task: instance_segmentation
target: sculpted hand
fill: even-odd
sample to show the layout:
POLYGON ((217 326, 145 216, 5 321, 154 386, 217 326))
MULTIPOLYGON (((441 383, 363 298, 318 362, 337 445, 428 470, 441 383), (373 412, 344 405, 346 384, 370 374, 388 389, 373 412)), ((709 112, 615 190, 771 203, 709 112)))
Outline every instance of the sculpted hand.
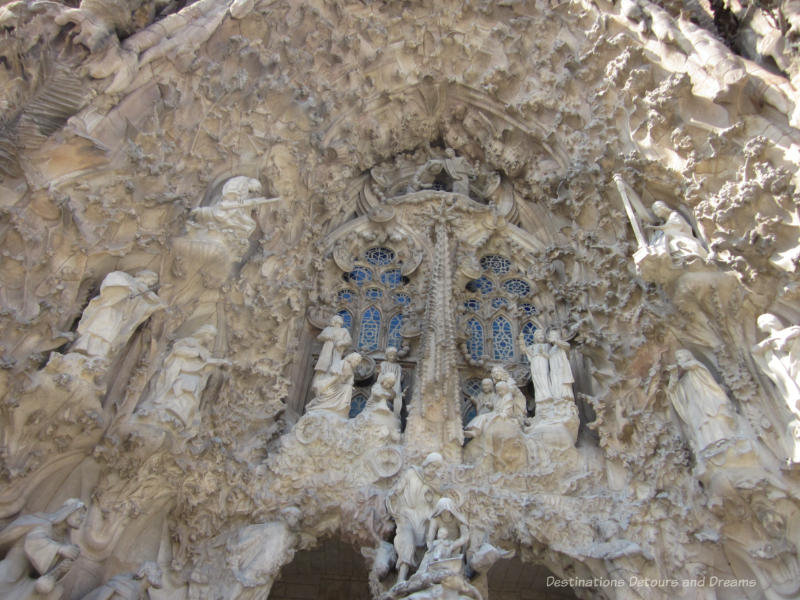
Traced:
POLYGON ((59 549, 58 553, 65 558, 73 560, 77 558, 80 553, 80 549, 78 546, 71 544, 63 544, 59 549))

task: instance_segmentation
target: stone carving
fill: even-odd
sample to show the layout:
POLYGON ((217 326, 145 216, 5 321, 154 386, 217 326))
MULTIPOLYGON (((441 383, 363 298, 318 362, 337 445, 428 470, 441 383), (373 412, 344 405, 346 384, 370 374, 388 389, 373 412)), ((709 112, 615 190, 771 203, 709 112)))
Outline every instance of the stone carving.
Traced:
POLYGON ((218 331, 211 325, 204 325, 191 336, 176 341, 171 351, 165 360, 150 398, 137 409, 136 414, 147 421, 171 425, 178 431, 195 432, 200 422, 199 408, 201 396, 212 372, 219 366, 230 366, 230 361, 211 356, 212 348, 218 331))
POLYGON ((520 347, 526 355, 530 366, 531 380, 533 384, 536 401, 552 399, 553 395, 550 386, 550 347, 546 342, 545 331, 539 327, 534 333, 533 343, 529 345, 526 344, 524 336, 520 334, 519 341, 520 347))
POLYGON ((693 449, 698 452, 727 441, 734 437, 737 423, 728 397, 705 366, 694 358, 689 350, 677 350, 675 354, 676 364, 672 368, 667 388, 667 394, 678 415, 686 425, 693 449))
POLYGON ((57 511, 47 514, 39 513, 22 516, 13 521, 0 532, 0 548, 7 549, 0 565, 0 591, 3 597, 16 600, 37 597, 58 599, 63 591, 57 588, 59 580, 80 553, 79 547, 68 542, 69 530, 79 528, 85 515, 85 505, 77 499, 69 499, 57 511))
POLYGON ((378 378, 385 375, 391 375, 394 381, 393 410, 395 416, 400 419, 403 403, 402 374, 402 366, 397 362, 398 352, 396 348, 390 346, 386 348, 385 354, 386 358, 380 365, 378 378))
POLYGON ((315 371, 333 374, 338 374, 342 372, 342 354, 352 345, 352 341, 349 331, 343 327, 343 321, 342 317, 338 315, 334 315, 331 319, 328 327, 324 328, 317 338, 323 345, 319 357, 315 366, 315 371))
POLYGON ((312 382, 312 389, 314 396, 306 407, 306 414, 316 413, 333 414, 343 418, 347 418, 350 408, 353 391, 354 371, 363 358, 359 353, 355 352, 346 356, 341 362, 339 372, 317 372, 312 382))
POLYGON ((384 373, 378 377, 376 383, 372 386, 370 395, 365 406, 364 413, 369 422, 371 427, 384 427, 388 432, 392 433, 399 432, 400 426, 400 420, 396 413, 389 404, 391 402, 397 404, 399 401, 396 396, 396 388, 394 375, 390 373, 384 373))
MULTIPOLYGON (((82 549, 76 562, 57 559, 50 596, 78 598, 98 588, 122 594, 140 563, 157 560, 165 585, 145 591, 154 600, 265 595, 271 580, 298 570, 264 563, 268 523, 288 523, 280 509, 294 506, 303 519, 274 535, 306 539, 292 549, 370 544, 376 549, 372 597, 392 589, 392 520, 385 499, 431 451, 445 457, 417 518, 425 531, 441 493, 468 519, 470 543, 451 552, 456 530, 441 525, 428 551, 419 537, 396 567, 420 586, 394 589, 394 596, 473 596, 458 589, 466 578, 488 598, 497 595, 482 571, 500 546, 519 549, 519 562, 503 564, 511 583, 545 568, 558 577, 693 580, 704 575, 757 581, 753 590, 683 589, 684 595, 796 597, 797 477, 797 416, 792 328, 800 316, 797 192, 797 2, 714 2, 714 20, 694 1, 551 2, 405 3, 370 11, 344 2, 85 0, 76 13, 60 2, 6 2, 0 10, 0 512, 5 522, 79 498, 90 507, 87 522, 69 538, 82 549), (147 317, 156 288, 114 299, 103 289, 110 326, 71 332, 104 275, 157 271, 159 307, 147 317), (336 313, 349 315, 353 344, 371 358, 348 373, 315 367, 318 334, 336 313), (464 445, 463 394, 499 363, 514 381, 498 378, 464 445), (714 392, 681 366, 667 395, 665 361, 678 348, 689 348, 717 380, 714 392), (670 406, 702 387, 701 417, 686 425, 670 406), (537 333, 527 361, 514 336, 530 340, 538 321, 566 330, 552 343, 537 333), (335 410, 302 411, 307 399, 321 394, 342 401, 335 410), (205 323, 219 328, 219 338, 180 348, 205 323), (344 419, 348 397, 367 397, 375 390, 362 416, 344 419), (767 312, 782 322, 754 339, 755 319, 767 312), (519 419, 522 389, 536 398, 535 417, 519 419), (703 411, 724 400, 732 407, 716 421, 703 411), (750 56, 746 61, 713 38, 718 32, 750 56), (224 356, 236 368, 214 372, 208 360, 224 356), (756 495, 776 514, 760 515, 756 495), (578 414, 588 423, 577 442, 578 414), (437 582, 442 560, 453 568, 437 582)), ((670 591, 629 587, 598 591, 608 596, 667 596, 670 591)), ((26 579, 8 583, 24 595, 41 574, 24 555, 26 579)), ((398 516, 399 542, 415 529, 411 517, 398 516)), ((327 558, 305 585, 325 585, 327 558)), ((59 523, 50 539, 68 542, 59 523)))
POLYGON ((386 503, 389 513, 396 521, 396 529, 394 544, 397 555, 398 582, 405 581, 411 569, 419 563, 415 556, 418 548, 424 545, 427 532, 427 525, 434 508, 437 494, 434 480, 442 464, 442 457, 437 453, 431 453, 426 458, 421 467, 412 466, 405 470, 387 497, 386 503))
POLYGON ((239 585, 238 598, 253 599, 268 597, 271 587, 281 567, 291 561, 300 539, 296 532, 301 519, 301 512, 295 507, 288 507, 281 511, 282 520, 247 526, 240 531, 234 540, 228 543, 227 548, 228 555, 227 562, 232 570, 239 585))
POLYGON ((115 576, 100 587, 86 595, 83 600, 137 600, 146 596, 150 588, 160 589, 162 584, 162 575, 160 567, 154 562, 147 560, 136 573, 127 573, 115 576))
POLYGON ((110 359, 124 346, 136 328, 156 311, 163 309, 165 305, 152 289, 158 283, 158 276, 151 271, 140 271, 135 277, 121 271, 114 271, 105 277, 100 288, 100 294, 91 301, 85 310, 78 325, 78 338, 70 351, 83 353, 92 358, 110 359))
POLYGON ((705 259, 708 254, 699 241, 695 238, 690 225, 680 213, 669 208, 664 202, 656 201, 651 208, 654 214, 664 222, 660 225, 651 226, 654 232, 650 240, 650 246, 658 251, 666 251, 673 259, 677 265, 694 258, 705 259))
POLYGON ((781 395, 787 402, 788 407, 795 415, 800 415, 800 326, 783 327, 779 319, 771 314, 764 314, 758 317, 758 328, 768 336, 752 348, 753 355, 759 365, 764 372, 777 387, 781 395))
POLYGON ((418 168, 414 175, 411 186, 412 190, 432 188, 436 175, 442 172, 446 173, 452 180, 452 192, 469 196, 470 178, 476 174, 475 170, 465 157, 457 157, 453 148, 447 148, 445 152, 445 158, 436 158, 428 160, 425 164, 418 168))

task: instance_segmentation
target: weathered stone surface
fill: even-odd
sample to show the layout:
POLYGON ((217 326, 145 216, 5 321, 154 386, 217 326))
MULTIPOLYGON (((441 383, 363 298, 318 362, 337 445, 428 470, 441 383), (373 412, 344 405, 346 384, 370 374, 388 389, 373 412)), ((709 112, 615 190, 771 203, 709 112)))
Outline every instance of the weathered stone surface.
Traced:
MULTIPOLYGON (((0 6, 0 580, 5 597, 170 599, 360 597, 387 598, 507 598, 514 590, 488 574, 516 570, 569 582, 576 597, 633 598, 798 597, 800 419, 797 336, 800 319, 798 183, 800 144, 796 48, 797 3, 617 2, 382 2, 255 0, 176 2, 85 0, 79 6, 23 0, 0 6), (353 546, 340 560, 367 560, 338 581, 327 548, 353 546), (742 36, 738 55, 724 43, 735 24, 742 36), (303 581, 306 567, 326 572, 320 581, 303 581)), ((551 597, 566 597, 567 589, 538 581, 530 585, 551 597)))

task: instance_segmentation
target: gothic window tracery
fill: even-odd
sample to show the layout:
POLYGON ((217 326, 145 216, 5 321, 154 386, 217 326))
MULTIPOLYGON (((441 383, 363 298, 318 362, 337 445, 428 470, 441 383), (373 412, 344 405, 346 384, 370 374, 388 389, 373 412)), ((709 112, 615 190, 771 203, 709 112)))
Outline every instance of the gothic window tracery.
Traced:
POLYGON ((520 362, 524 360, 516 343, 517 336, 522 333, 526 340, 531 343, 536 327, 533 320, 537 310, 531 300, 533 289, 531 284, 519 275, 510 259, 498 254, 487 254, 480 258, 479 263, 483 272, 479 278, 471 280, 465 286, 466 297, 462 305, 468 318, 464 321, 463 334, 466 341, 466 358, 473 362, 484 360, 503 362, 520 362))
POLYGON ((369 353, 382 350, 391 345, 399 349, 403 346, 402 328, 404 323, 403 309, 411 305, 412 297, 403 290, 409 279, 402 275, 397 254, 392 248, 381 246, 368 247, 359 257, 351 270, 343 274, 343 279, 351 284, 336 291, 334 295, 334 301, 338 309, 337 314, 342 316, 353 337, 355 349, 363 353, 369 353))

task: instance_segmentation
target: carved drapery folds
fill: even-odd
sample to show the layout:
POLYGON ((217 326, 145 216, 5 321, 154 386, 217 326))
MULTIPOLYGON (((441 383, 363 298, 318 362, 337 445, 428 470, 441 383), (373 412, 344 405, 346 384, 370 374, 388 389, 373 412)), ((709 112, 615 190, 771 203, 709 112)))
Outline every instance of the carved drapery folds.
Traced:
MULTIPOLYGON (((708 17, 690 2, 697 24, 678 14, 678 2, 354 2, 84 0, 77 9, 52 2, 12 2, 0 7, 0 483, 0 570, 4 597, 265 598, 292 557, 329 539, 359 546, 369 562, 373 598, 491 598, 486 570, 515 550, 513 569, 543 566, 556 576, 627 580, 623 589, 576 590, 577 595, 639 598, 715 596, 711 579, 754 582, 753 597, 788 598, 798 596, 800 418, 797 343, 800 320, 796 195, 798 94, 784 79, 730 52, 698 24, 708 17), (630 584, 632 578, 679 582, 680 590, 630 584), (84 503, 86 520, 64 515, 84 503)), ((764 52, 792 71, 793 2, 781 2, 764 52)), ((768 7, 741 12, 741 30, 763 29, 768 7)))

